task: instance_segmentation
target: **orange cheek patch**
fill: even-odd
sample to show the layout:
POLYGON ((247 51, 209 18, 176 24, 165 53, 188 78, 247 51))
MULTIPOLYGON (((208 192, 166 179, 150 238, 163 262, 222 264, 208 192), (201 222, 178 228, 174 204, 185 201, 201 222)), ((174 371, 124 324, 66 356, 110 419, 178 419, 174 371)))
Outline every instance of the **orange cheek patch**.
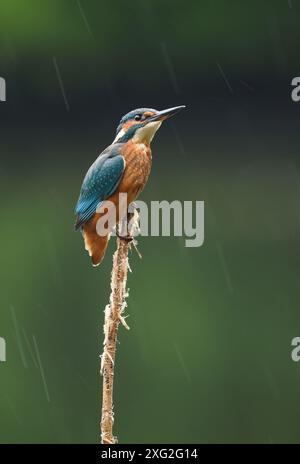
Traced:
POLYGON ((155 113, 148 111, 144 113, 144 117, 147 118, 154 115, 155 113))
POLYGON ((131 126, 132 126, 136 124, 137 124, 137 122, 133 120, 131 120, 127 122, 123 125, 122 129, 126 132, 131 126))

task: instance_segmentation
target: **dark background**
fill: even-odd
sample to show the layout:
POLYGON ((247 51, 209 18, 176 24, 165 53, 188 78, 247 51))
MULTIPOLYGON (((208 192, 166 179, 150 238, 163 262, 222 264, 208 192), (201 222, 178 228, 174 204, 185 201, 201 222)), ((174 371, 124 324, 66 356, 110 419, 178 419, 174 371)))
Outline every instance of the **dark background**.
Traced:
POLYGON ((93 270, 79 234, 73 231, 74 208, 84 174, 99 152, 112 142, 120 116, 141 105, 161 109, 182 104, 188 108, 161 128, 153 144, 153 171, 147 187, 141 198, 145 200, 205 200, 205 242, 201 248, 185 248, 183 238, 139 238, 142 260, 132 253, 128 307, 130 332, 120 329, 115 382, 115 431, 121 443, 300 442, 299 409, 300 365, 291 360, 291 339, 300 335, 299 293, 299 239, 300 217, 298 203, 300 190, 299 139, 300 104, 291 101, 291 79, 300 74, 299 41, 300 2, 296 0, 250 1, 167 1, 26 0, 6 0, 0 5, 0 76, 7 80, 7 102, 0 104, 1 265, 0 270, 0 335, 7 340, 7 362, 0 365, 0 442, 98 442, 101 392, 98 357, 102 349, 103 310, 108 300, 113 239, 102 267, 93 270))

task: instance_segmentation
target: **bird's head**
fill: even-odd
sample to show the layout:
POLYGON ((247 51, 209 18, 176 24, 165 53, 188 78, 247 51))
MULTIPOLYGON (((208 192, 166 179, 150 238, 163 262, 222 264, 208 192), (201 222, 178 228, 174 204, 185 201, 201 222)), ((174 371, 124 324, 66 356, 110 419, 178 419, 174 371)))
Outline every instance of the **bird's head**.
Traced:
POLYGON ((123 116, 117 128, 116 137, 113 143, 124 143, 130 140, 132 140, 137 143, 142 143, 149 144, 153 138, 163 121, 174 115, 186 106, 179 106, 160 111, 154 109, 144 108, 137 109, 130 112, 123 116))

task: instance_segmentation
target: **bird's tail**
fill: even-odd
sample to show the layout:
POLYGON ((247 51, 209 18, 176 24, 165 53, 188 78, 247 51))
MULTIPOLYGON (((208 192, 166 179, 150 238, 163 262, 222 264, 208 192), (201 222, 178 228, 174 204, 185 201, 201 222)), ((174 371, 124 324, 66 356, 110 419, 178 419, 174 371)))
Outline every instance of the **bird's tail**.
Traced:
POLYGON ((109 238, 109 234, 102 236, 98 235, 93 219, 84 224, 82 231, 85 244, 85 248, 88 252, 91 258, 93 266, 98 266, 102 261, 104 257, 108 244, 109 238))

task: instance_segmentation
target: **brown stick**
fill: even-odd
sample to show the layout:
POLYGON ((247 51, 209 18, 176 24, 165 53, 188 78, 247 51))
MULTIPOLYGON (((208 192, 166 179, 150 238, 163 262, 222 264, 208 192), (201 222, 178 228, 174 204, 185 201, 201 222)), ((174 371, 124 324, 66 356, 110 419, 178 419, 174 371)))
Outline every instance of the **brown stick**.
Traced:
POLYGON ((105 307, 104 340, 104 348, 101 361, 101 372, 103 376, 103 391, 102 408, 101 431, 101 440, 102 444, 113 444, 117 443, 117 437, 113 436, 113 425, 114 421, 113 402, 113 388, 116 349, 118 328, 120 321, 128 330, 129 328, 122 315, 126 305, 125 299, 127 295, 126 290, 128 263, 128 251, 130 246, 130 242, 123 239, 117 238, 117 249, 114 254, 113 259, 113 265, 111 279, 111 288, 110 303, 105 307))

